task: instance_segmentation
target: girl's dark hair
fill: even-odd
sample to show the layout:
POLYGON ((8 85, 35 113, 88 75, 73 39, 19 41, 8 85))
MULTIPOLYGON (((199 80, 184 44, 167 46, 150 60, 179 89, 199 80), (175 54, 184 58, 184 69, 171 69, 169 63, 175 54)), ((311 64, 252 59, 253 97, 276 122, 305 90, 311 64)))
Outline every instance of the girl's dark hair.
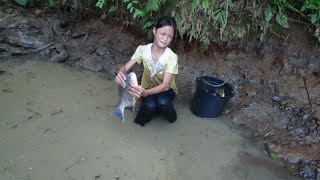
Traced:
POLYGON ((174 35, 176 32, 176 21, 174 20, 175 19, 168 16, 164 16, 162 17, 158 20, 158 21, 155 26, 156 29, 167 26, 172 26, 174 30, 174 35))

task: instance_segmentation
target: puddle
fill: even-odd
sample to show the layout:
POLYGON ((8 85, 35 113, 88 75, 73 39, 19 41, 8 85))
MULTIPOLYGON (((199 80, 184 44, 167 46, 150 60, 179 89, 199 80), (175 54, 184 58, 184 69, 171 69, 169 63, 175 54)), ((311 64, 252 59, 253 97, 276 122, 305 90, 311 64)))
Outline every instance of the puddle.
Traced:
POLYGON ((118 101, 118 94, 115 82, 100 77, 95 73, 89 71, 66 67, 60 64, 53 64, 40 59, 34 59, 30 57, 14 57, 9 60, 4 58, 0 60, 0 127, 0 179, 7 180, 15 179, 52 180, 73 179, 71 180, 92 179, 150 180, 184 180, 188 179, 211 180, 265 180, 273 179, 277 180, 296 179, 285 165, 278 161, 268 159, 262 150, 254 146, 223 122, 228 120, 223 116, 215 120, 202 120, 192 115, 187 104, 176 102, 178 117, 177 123, 169 124, 163 117, 157 116, 148 124, 142 128, 133 123, 136 112, 126 111, 126 122, 123 124, 112 116, 112 112, 118 101))

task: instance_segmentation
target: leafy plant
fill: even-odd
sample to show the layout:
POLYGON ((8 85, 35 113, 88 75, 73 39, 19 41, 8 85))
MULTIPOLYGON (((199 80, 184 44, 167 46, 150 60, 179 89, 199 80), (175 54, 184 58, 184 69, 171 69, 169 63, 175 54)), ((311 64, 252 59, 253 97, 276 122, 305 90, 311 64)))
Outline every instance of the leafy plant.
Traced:
POLYGON ((219 32, 219 36, 221 41, 225 38, 224 33, 226 29, 228 23, 228 19, 231 13, 235 11, 235 6, 231 0, 217 0, 213 1, 203 0, 182 0, 178 5, 174 13, 177 21, 178 31, 182 38, 185 34, 189 37, 189 41, 196 40, 200 42, 200 51, 203 52, 207 50, 212 40, 212 36, 216 30, 219 32))
POLYGON ((105 0, 98 0, 95 6, 101 9, 103 8, 106 2, 105 0))
POLYGON ((287 4, 286 5, 286 0, 274 0, 273 3, 268 4, 265 8, 264 13, 264 17, 263 22, 264 34, 269 27, 269 24, 274 15, 276 15, 276 22, 282 27, 287 28, 289 27, 288 20, 288 19, 284 11, 287 4))
POLYGON ((135 19, 139 16, 140 17, 144 17, 145 15, 144 11, 140 10, 139 7, 141 7, 141 3, 140 5, 139 1, 135 0, 125 0, 122 2, 127 3, 127 7, 126 7, 129 12, 133 15, 133 19, 135 19))
POLYGON ((306 0, 301 9, 302 12, 307 11, 308 11, 308 15, 310 18, 312 24, 314 24, 319 23, 320 15, 320 1, 318 0, 308 0, 307 2, 306 0))
POLYGON ((310 17, 310 20, 313 25, 315 25, 316 29, 314 33, 314 36, 320 41, 320 7, 320 1, 318 0, 308 0, 307 2, 306 0, 301 9, 301 12, 306 12, 308 13, 308 17, 310 17))
POLYGON ((125 0, 122 2, 127 3, 127 9, 130 13, 132 16, 134 21, 137 18, 141 18, 143 22, 143 29, 149 29, 154 23, 153 13, 157 13, 160 11, 160 7, 165 4, 166 0, 145 0, 147 1, 140 0, 142 1, 134 0, 125 0))
MULTIPOLYGON (((143 29, 147 29, 151 27, 154 23, 154 13, 156 13, 160 12, 160 9, 162 5, 167 1, 165 0, 124 0, 120 1, 121 4, 123 8, 120 9, 118 3, 116 4, 118 5, 112 5, 114 4, 114 0, 112 0, 111 5, 107 14, 104 14, 104 17, 108 15, 113 12, 117 12, 117 13, 129 15, 130 19, 124 20, 123 18, 123 21, 127 22, 126 24, 128 25, 133 22, 137 23, 136 19, 139 18, 143 23, 142 25, 143 29)), ((107 2, 107 0, 98 0, 96 4, 96 7, 103 9, 103 8, 107 2)))

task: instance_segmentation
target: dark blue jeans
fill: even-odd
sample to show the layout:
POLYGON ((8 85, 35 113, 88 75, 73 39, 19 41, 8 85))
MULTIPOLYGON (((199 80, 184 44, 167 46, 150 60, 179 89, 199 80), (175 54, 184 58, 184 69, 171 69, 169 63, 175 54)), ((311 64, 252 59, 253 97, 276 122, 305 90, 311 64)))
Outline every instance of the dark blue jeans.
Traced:
POLYGON ((134 122, 142 126, 143 126, 152 119, 152 115, 154 112, 158 112, 163 113, 167 117, 169 122, 173 123, 177 120, 177 115, 174 107, 172 103, 172 101, 175 97, 175 93, 171 88, 170 90, 156 94, 145 97, 142 97, 142 102, 139 110, 134 122))

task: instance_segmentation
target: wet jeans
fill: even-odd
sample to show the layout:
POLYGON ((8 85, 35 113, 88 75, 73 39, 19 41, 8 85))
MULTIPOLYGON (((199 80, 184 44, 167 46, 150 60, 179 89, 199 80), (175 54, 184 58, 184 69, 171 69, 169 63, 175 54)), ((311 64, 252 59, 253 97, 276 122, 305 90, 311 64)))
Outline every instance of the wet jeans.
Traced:
POLYGON ((152 114, 155 112, 159 112, 163 114, 167 117, 169 122, 173 123, 177 120, 177 115, 174 107, 172 103, 172 101, 175 97, 175 93, 171 88, 170 90, 156 94, 145 97, 142 97, 142 102, 139 110, 134 122, 142 126, 143 126, 152 119, 152 114))

